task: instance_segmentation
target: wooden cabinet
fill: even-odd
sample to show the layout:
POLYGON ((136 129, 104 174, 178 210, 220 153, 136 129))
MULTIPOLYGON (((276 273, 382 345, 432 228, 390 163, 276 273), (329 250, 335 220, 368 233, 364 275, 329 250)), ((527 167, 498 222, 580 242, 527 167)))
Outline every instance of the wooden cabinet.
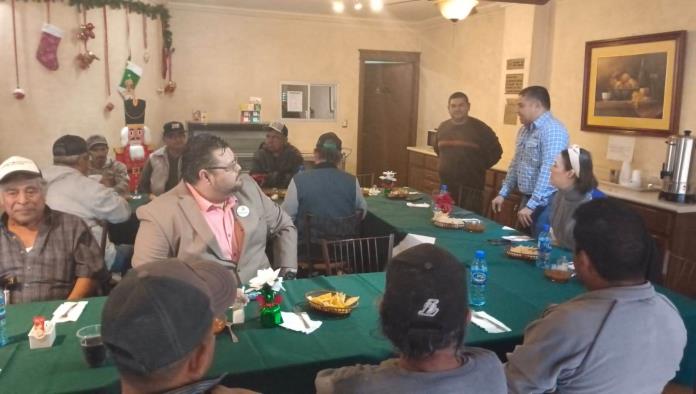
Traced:
POLYGON ((440 184, 440 179, 438 173, 438 159, 436 156, 428 155, 423 153, 408 151, 409 159, 408 186, 420 191, 430 194, 434 191, 439 190, 440 184))

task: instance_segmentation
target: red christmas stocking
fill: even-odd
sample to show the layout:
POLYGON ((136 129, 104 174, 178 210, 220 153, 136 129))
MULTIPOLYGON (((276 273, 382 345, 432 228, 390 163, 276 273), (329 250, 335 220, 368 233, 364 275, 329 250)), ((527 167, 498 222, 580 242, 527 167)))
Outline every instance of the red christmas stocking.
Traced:
POLYGON ((46 23, 44 23, 42 30, 39 46, 37 50, 36 57, 40 63, 50 70, 57 70, 59 66, 57 56, 57 49, 63 35, 63 31, 56 26, 46 23))

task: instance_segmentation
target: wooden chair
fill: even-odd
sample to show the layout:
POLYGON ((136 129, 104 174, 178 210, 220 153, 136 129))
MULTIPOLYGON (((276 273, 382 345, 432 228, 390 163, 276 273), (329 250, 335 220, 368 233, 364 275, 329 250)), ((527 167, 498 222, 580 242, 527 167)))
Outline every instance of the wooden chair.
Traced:
POLYGON ((298 266, 301 272, 302 276, 313 276, 316 271, 325 271, 325 266, 321 246, 322 240, 334 240, 358 237, 360 233, 360 225, 363 215, 363 210, 357 210, 354 215, 336 218, 310 214, 306 214, 303 219, 302 236, 300 243, 298 262, 298 266))
POLYGON ((665 287, 692 298, 696 298, 696 261, 690 261, 682 257, 670 253, 668 260, 666 274, 664 281, 665 287))
POLYGON ((484 215, 486 211, 486 207, 484 205, 483 190, 471 188, 461 185, 456 192, 457 193, 454 197, 456 205, 462 208, 473 212, 480 215, 484 215))
POLYGON ((322 240, 322 248, 324 259, 325 269, 328 275, 337 274, 337 275, 357 273, 376 272, 384 271, 392 256, 394 241, 394 234, 386 236, 347 239, 331 241, 322 240))
POLYGON ((361 187, 366 187, 370 188, 371 187, 375 184, 374 181, 374 173, 368 173, 364 174, 357 174, 356 177, 361 187))

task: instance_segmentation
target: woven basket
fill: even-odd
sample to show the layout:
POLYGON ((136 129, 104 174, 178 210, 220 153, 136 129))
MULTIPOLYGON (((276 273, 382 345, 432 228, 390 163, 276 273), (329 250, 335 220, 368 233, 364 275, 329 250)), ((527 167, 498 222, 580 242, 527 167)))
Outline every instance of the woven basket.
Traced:
MULTIPOLYGON (((335 307, 327 306, 316 303, 310 301, 309 297, 317 297, 327 293, 334 293, 334 291, 328 290, 316 290, 305 293, 305 297, 310 307, 315 310, 331 314, 338 315, 348 315, 360 304, 357 302, 349 307, 335 307)), ((347 298, 351 296, 346 295, 347 298)))
POLYGON ((449 229, 462 229, 469 232, 481 233, 485 231, 485 226, 483 222, 473 223, 469 222, 455 223, 446 223, 433 220, 432 223, 437 227, 449 229))
POLYGON ((538 257, 538 254, 528 254, 518 253, 511 250, 511 246, 506 249, 506 254, 507 256, 515 259, 519 259, 529 261, 536 261, 538 257))

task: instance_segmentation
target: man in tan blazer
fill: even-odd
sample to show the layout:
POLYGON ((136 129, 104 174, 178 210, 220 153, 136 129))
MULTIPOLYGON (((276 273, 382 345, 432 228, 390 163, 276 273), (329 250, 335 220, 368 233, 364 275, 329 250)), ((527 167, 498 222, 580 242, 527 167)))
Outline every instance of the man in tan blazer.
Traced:
POLYGON ((202 134, 190 139, 182 156, 182 180, 176 187, 136 210, 141 224, 136 239, 133 260, 134 267, 150 262, 171 257, 184 259, 196 257, 214 261, 236 271, 242 284, 255 276, 257 270, 271 266, 265 252, 267 239, 273 239, 273 268, 281 268, 281 276, 293 277, 297 270, 297 232, 292 220, 284 211, 265 195, 253 179, 247 175, 240 175, 241 169, 231 148, 220 138, 207 134, 202 134))

